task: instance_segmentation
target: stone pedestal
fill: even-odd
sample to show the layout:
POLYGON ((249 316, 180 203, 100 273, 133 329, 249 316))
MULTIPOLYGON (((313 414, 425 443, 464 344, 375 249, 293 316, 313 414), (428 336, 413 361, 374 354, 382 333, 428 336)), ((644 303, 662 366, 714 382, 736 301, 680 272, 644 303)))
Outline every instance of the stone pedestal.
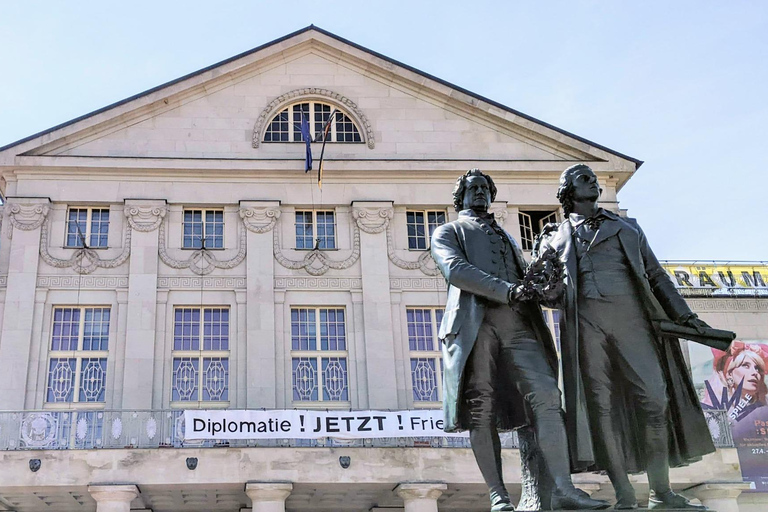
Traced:
POLYGON ((396 494, 404 500, 404 512, 438 512, 437 500, 447 488, 446 483, 401 483, 395 489, 396 494))
POLYGON ((131 508, 131 502, 140 495, 137 485, 89 485, 88 491, 97 503, 96 512, 130 512, 131 508))
POLYGON ((397 387, 391 306, 389 266, 387 247, 387 229, 393 216, 392 202, 368 202, 354 201, 353 205, 353 217, 360 231, 361 266, 363 295, 364 343, 368 396, 368 407, 375 409, 398 409, 397 387))
POLYGON ((285 512, 285 501, 292 491, 293 485, 289 482, 247 482, 245 490, 246 494, 252 502, 252 512, 285 512))
POLYGON ((744 482, 720 482, 718 483, 704 483, 683 491, 683 494, 690 498, 698 498, 703 505, 716 512, 739 512, 739 506, 737 500, 742 491, 750 489, 751 484, 744 482))
POLYGON ((30 347, 34 325, 34 315, 36 308, 35 300, 38 270, 41 229, 49 210, 49 200, 40 198, 9 198, 5 208, 6 219, 11 225, 6 228, 11 236, 11 240, 3 240, 3 243, 10 243, 10 258, 3 314, 0 350, 0 410, 18 410, 32 408, 32 404, 25 404, 25 391, 30 363, 30 347))

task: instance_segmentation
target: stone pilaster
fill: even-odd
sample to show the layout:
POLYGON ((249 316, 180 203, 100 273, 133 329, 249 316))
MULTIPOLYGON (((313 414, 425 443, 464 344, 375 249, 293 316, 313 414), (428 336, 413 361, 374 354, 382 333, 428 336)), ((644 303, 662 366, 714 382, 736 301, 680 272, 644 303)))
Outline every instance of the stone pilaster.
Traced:
POLYGON ((285 512, 285 501, 290 494, 293 488, 293 484, 289 482, 248 482, 245 487, 245 491, 247 495, 252 502, 252 512, 285 512))
POLYGON ((130 512, 131 508, 131 502, 139 496, 139 488, 135 485, 88 485, 88 491, 97 503, 96 512, 130 512))
POLYGON ((276 397, 276 348, 274 278, 273 231, 280 215, 279 201, 240 201, 240 216, 247 230, 246 303, 246 352, 240 356, 246 358, 246 407, 251 408, 273 408, 277 406, 276 397))
POLYGON ((721 512, 739 512, 738 498, 742 491, 750 489, 751 484, 746 482, 717 482, 713 483, 703 483, 684 491, 683 494, 689 497, 694 497, 699 499, 703 505, 714 511, 721 512))
POLYGON ((122 403, 123 409, 148 409, 152 408, 154 362, 156 334, 158 255, 158 228, 163 221, 167 211, 165 200, 126 200, 125 215, 132 229, 130 265, 128 289, 127 324, 124 363, 124 377, 122 403))
POLYGON ((357 201, 352 203, 353 209, 353 217, 360 231, 362 287, 363 291, 363 314, 365 338, 359 346, 358 354, 365 354, 365 372, 359 375, 366 375, 368 382, 368 407, 379 409, 398 409, 397 387, 392 319, 391 315, 390 278, 386 231, 393 216, 392 202, 365 202, 357 201))
POLYGON ((8 203, 5 207, 6 220, 11 224, 6 230, 10 238, 10 257, 3 315, 0 349, 0 410, 14 410, 23 409, 25 405, 25 388, 27 381, 30 359, 30 345, 32 340, 39 253, 41 227, 49 211, 49 198, 8 198, 8 203))
POLYGON ((404 512, 438 512, 437 500, 447 488, 446 483, 435 483, 437 482, 425 483, 420 482, 418 483, 401 483, 395 489, 396 494, 404 500, 404 512))

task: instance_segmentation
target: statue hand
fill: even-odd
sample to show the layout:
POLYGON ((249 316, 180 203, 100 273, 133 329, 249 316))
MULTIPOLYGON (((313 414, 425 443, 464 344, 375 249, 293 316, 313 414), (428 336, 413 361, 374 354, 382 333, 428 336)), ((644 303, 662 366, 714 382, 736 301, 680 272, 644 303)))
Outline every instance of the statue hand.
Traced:
POLYGON ((530 294, 528 289, 522 284, 518 284, 510 288, 508 296, 508 301, 510 305, 514 304, 516 302, 520 302, 529 300, 533 298, 530 294))
POLYGON ((705 329, 711 328, 707 323, 700 319, 698 317, 695 313, 690 313, 682 316, 678 321, 681 325, 692 328, 696 329, 699 333, 703 333, 705 329))

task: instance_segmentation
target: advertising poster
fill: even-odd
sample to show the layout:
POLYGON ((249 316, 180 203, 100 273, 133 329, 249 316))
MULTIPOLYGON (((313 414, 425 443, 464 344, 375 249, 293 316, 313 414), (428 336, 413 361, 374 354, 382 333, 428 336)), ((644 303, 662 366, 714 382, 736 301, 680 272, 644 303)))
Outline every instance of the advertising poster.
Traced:
POLYGON ((756 492, 768 492, 768 385, 766 381, 766 370, 768 366, 768 340, 735 340, 726 353, 695 343, 688 344, 693 378, 703 409, 727 410, 727 418, 739 456, 743 479, 754 483, 756 492))
POLYGON ((662 265, 681 294, 686 297, 768 297, 768 264, 741 264, 706 262, 682 262, 662 261, 662 265))

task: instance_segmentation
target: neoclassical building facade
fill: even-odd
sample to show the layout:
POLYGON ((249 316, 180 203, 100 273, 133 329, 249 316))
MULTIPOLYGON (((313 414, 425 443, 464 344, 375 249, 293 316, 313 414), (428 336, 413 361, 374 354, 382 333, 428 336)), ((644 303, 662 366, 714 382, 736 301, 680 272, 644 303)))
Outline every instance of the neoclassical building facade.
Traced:
MULTIPOLYGON (((317 510, 483 510, 487 502, 484 485, 467 446, 439 438, 344 442, 328 438, 310 442, 287 439, 224 443, 184 441, 181 410, 232 409, 408 410, 441 406, 440 355, 436 334, 447 290, 429 255, 429 235, 436 226, 456 218, 450 193, 457 176, 475 166, 492 175, 499 189, 493 214, 527 251, 542 225, 561 216, 555 193, 560 172, 577 161, 589 163, 604 186, 603 206, 618 212, 617 193, 642 162, 505 107, 313 26, 0 149, 0 189, 4 198, 0 252, 0 510, 156 510, 317 510), (312 135, 313 171, 305 173, 306 133, 312 135), (321 150, 324 154, 321 187, 317 169, 321 150)), ((723 447, 703 461, 673 472, 673 485, 709 503, 757 511, 756 498, 745 499, 734 448, 723 447)), ((605 476, 585 474, 575 477, 586 490, 608 497, 612 494, 605 476)), ((506 473, 514 493, 520 494, 519 454, 505 449, 506 473)), ((768 330, 761 319, 753 323, 756 338, 768 330)), ((556 335, 557 311, 546 315, 556 335)))

